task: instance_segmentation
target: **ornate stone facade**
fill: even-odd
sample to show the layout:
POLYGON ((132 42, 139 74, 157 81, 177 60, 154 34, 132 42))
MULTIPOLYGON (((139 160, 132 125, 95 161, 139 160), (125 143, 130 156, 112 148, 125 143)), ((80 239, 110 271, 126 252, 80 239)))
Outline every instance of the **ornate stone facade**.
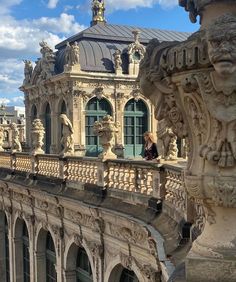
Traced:
POLYGON ((150 45, 150 50, 141 66, 141 72, 140 79, 143 92, 147 97, 151 97, 156 104, 156 117, 161 120, 165 119, 167 123, 171 125, 173 131, 180 136, 188 136, 190 150, 188 164, 185 174, 185 182, 189 195, 203 205, 206 212, 206 223, 202 233, 193 244, 192 248, 186 260, 186 273, 187 281, 210 281, 228 281, 234 281, 236 273, 235 261, 232 257, 235 252, 234 239, 235 229, 232 223, 236 213, 236 208, 234 199, 235 189, 235 153, 234 136, 236 103, 235 98, 236 85, 235 84, 236 66, 235 46, 236 22, 235 18, 236 6, 233 1, 180 1, 190 13, 192 20, 200 13, 202 24, 202 28, 185 42, 173 46, 162 44, 150 45), (154 67, 158 62, 158 67, 154 67), (231 10, 231 14, 227 13, 231 10))

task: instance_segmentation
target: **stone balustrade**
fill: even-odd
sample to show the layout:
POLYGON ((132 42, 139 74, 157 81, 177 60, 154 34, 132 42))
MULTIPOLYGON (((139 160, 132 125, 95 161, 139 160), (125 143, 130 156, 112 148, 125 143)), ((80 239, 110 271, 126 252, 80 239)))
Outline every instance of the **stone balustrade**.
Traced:
POLYGON ((94 185, 94 187, 105 187, 111 196, 120 198, 127 201, 132 201, 140 203, 140 197, 146 201, 148 199, 152 197, 162 199, 163 203, 163 210, 179 223, 182 219, 186 222, 194 223, 194 237, 198 236, 202 231, 205 221, 205 215, 201 203, 192 201, 187 195, 184 180, 184 174, 185 162, 172 164, 165 163, 161 165, 152 162, 122 159, 118 159, 103 161, 99 158, 83 157, 76 157, 70 156, 63 158, 57 155, 39 155, 33 156, 26 153, 17 153, 13 154, 6 152, 0 152, 0 168, 10 171, 16 174, 20 172, 25 173, 27 178, 31 175, 35 177, 43 177, 51 179, 57 179, 65 183, 69 186, 77 188, 84 185, 94 185))

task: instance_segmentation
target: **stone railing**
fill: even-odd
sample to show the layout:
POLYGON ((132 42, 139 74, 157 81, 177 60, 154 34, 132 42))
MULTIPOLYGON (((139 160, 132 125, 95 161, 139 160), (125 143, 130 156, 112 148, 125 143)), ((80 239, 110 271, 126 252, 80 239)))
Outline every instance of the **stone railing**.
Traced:
POLYGON ((97 184, 98 176, 97 178, 98 172, 98 160, 93 159, 89 158, 84 158, 68 157, 66 162, 67 168, 67 175, 66 177, 68 181, 78 182, 85 183, 93 184, 97 184))
POLYGON ((165 200, 168 205, 172 208, 174 205, 175 215, 177 211, 178 213, 181 217, 185 217, 184 216, 186 212, 187 198, 187 194, 186 194, 184 182, 183 167, 175 165, 175 166, 166 165, 165 168, 166 177, 165 192, 165 200))
POLYGON ((12 160, 13 160, 10 154, 9 153, 1 152, 0 153, 0 168, 11 169, 12 167, 12 160))
POLYGON ((13 168, 15 165, 15 170, 18 171, 29 173, 30 173, 32 169, 31 156, 25 153, 16 153, 13 158, 13 168))
POLYGON ((205 216, 201 203, 193 202, 187 195, 184 183, 184 173, 185 163, 165 164, 159 165, 155 163, 145 161, 129 160, 121 159, 102 161, 98 158, 84 157, 72 157, 62 158, 57 155, 38 155, 34 156, 24 153, 17 153, 13 154, 5 152, 0 152, 0 168, 6 169, 16 175, 18 172, 25 173, 26 177, 34 176, 34 178, 40 177, 44 177, 48 179, 57 179, 70 187, 82 189, 86 183, 102 189, 106 188, 107 192, 113 197, 117 197, 127 201, 133 201, 136 203, 142 203, 152 197, 162 199, 163 203, 163 210, 179 223, 182 219, 186 222, 194 222, 194 236, 200 234, 203 228, 205 221, 205 216))
POLYGON ((60 178, 61 176, 60 166, 59 157, 56 155, 38 155, 35 157, 33 157, 33 161, 35 164, 36 173, 43 176, 56 178, 60 178))
POLYGON ((78 183, 82 185, 87 184, 91 184, 113 190, 120 190, 148 196, 157 196, 160 183, 159 170, 159 166, 153 163, 144 161, 126 160, 120 159, 103 161, 99 158, 83 157, 70 157, 62 158, 57 155, 53 155, 41 154, 33 156, 25 153, 17 153, 13 154, 5 152, 0 152, 0 168, 4 168, 9 170, 13 173, 21 172, 26 174, 26 177, 32 176, 36 177, 43 177, 60 180, 73 187, 73 183, 78 183))
POLYGON ((117 189, 125 191, 144 194, 149 195, 154 195, 155 191, 159 189, 160 183, 158 166, 150 163, 141 161, 119 160, 108 161, 108 168, 107 187, 113 189, 117 189))

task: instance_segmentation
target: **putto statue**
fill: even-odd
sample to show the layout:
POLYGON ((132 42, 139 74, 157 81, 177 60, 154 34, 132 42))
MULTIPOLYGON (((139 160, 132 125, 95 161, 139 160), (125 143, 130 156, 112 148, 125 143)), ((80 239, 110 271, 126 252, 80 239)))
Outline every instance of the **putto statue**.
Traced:
POLYGON ((18 152, 22 152, 22 149, 19 137, 19 131, 17 127, 17 124, 16 123, 12 123, 10 126, 12 131, 12 139, 11 152, 13 153, 18 152))
POLYGON ((0 151, 4 151, 3 145, 4 143, 4 130, 2 126, 0 126, 0 151))
POLYGON ((80 53, 79 44, 75 41, 71 46, 69 42, 68 41, 65 50, 65 64, 69 66, 78 65, 80 64, 79 57, 80 59, 80 53))
POLYGON ((114 138, 116 134, 118 131, 118 124, 114 122, 112 117, 108 115, 106 115, 102 120, 101 122, 97 121, 95 122, 93 127, 94 133, 100 137, 100 142, 103 148, 103 151, 98 157, 104 160, 109 159, 114 159, 118 157, 111 151, 112 147, 114 144, 114 138))
POLYGON ((104 13, 105 9, 104 0, 93 0, 92 5, 93 21, 92 19, 91 25, 94 25, 100 22, 100 23, 105 22, 103 23, 107 22, 105 20, 104 13))
POLYGON ((121 56, 121 52, 120 50, 116 50, 113 55, 114 59, 114 63, 115 73, 118 74, 122 74, 122 66, 121 68, 122 63, 121 56))
POLYGON ((69 156, 74 154, 74 138, 73 136, 74 130, 70 120, 69 119, 66 114, 62 114, 60 115, 60 119, 62 126, 62 133, 61 144, 63 148, 63 149, 60 153, 60 155, 64 157, 69 156))
POLYGON ((44 152, 44 150, 42 148, 44 144, 43 142, 45 131, 44 127, 40 119, 35 119, 32 123, 31 133, 32 143, 32 149, 31 153, 32 155, 43 154, 44 152))
POLYGON ((23 82, 24 86, 25 84, 29 84, 30 82, 33 70, 32 62, 28 60, 23 60, 24 64, 25 64, 24 69, 24 75, 25 77, 23 82))

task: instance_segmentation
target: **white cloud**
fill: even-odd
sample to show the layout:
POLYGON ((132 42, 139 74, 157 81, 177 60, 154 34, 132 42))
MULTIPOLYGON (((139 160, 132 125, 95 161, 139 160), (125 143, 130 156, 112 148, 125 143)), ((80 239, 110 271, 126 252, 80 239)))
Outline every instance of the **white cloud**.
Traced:
POLYGON ((56 8, 57 4, 58 4, 59 0, 49 0, 47 7, 51 9, 52 9, 56 8))
POLYGON ((0 0, 0 4, 1 8, 0 11, 0 15, 9 14, 10 10, 13 6, 19 5, 22 1, 23 0, 0 0))
POLYGON ((126 10, 139 7, 151 7, 155 4, 159 4, 161 7, 166 8, 170 8, 175 6, 178 5, 178 0, 127 0, 119 0, 121 1, 113 0, 106 0, 106 4, 108 9, 111 10, 118 10, 123 9, 121 10, 126 10))
POLYGON ((52 18, 44 17, 34 20, 33 21, 33 25, 43 30, 44 29, 56 33, 63 33, 67 35, 72 35, 81 31, 86 28, 85 27, 85 26, 79 24, 75 21, 75 17, 66 13, 62 13, 58 18, 52 18))

